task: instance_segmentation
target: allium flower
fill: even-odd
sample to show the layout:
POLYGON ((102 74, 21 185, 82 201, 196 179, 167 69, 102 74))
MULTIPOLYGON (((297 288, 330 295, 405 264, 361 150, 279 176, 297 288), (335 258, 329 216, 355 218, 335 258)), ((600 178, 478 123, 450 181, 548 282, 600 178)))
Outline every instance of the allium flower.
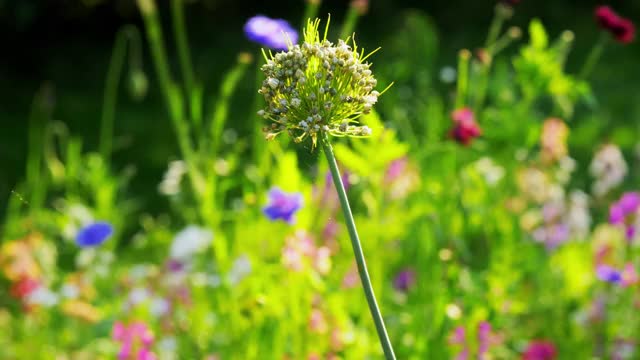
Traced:
POLYGON ((357 119, 363 114, 369 113, 381 93, 372 89, 378 84, 370 69, 371 64, 364 61, 369 57, 359 50, 352 38, 352 46, 340 39, 336 45, 326 39, 326 32, 321 42, 318 29, 320 20, 309 21, 304 34, 304 43, 300 45, 290 44, 288 52, 265 55, 267 63, 261 68, 266 77, 259 91, 264 97, 268 105, 257 114, 274 123, 264 128, 268 140, 283 132, 288 133, 297 143, 308 137, 312 138, 312 146, 316 145, 318 134, 322 132, 336 136, 370 136, 372 131, 369 127, 360 125, 357 119))
POLYGON ((590 173, 595 179, 593 186, 593 193, 597 196, 603 196, 622 182, 628 171, 628 167, 620 150, 616 145, 610 144, 606 144, 595 155, 590 165, 590 173))
POLYGON ((557 353, 555 345, 551 342, 542 340, 534 340, 529 343, 525 351, 522 356, 522 360, 552 360, 556 359, 557 353))
POLYGON ((251 17, 244 26, 245 35, 251 40, 269 48, 276 50, 287 50, 290 43, 296 44, 298 40, 298 34, 294 28, 286 21, 281 19, 272 19, 262 15, 251 17))
POLYGON ((464 145, 469 145, 472 141, 474 139, 480 136, 482 132, 475 119, 473 111, 469 108, 465 107, 454 111, 451 116, 454 123, 454 126, 450 132, 450 136, 458 142, 464 145))
POLYGON ((621 17, 608 6, 598 6, 595 11, 595 17, 598 24, 601 28, 610 32, 615 37, 618 42, 626 44, 632 42, 635 36, 635 25, 628 19, 621 17))
POLYGON ((410 268, 406 268, 398 273, 395 278, 393 284, 396 289, 403 292, 407 292, 414 286, 416 282, 416 278, 417 274, 416 271, 410 268))
POLYGON ((601 264, 596 267, 596 274, 597 278, 603 281, 616 284, 622 280, 622 276, 621 272, 606 264, 601 264))
POLYGON ((625 234, 628 240, 632 240, 636 234, 638 218, 640 218, 639 212, 640 208, 640 193, 636 192, 627 192, 615 203, 610 208, 609 220, 611 224, 618 225, 623 225, 625 228, 625 234))
POLYGON ((76 236, 76 244, 81 247, 90 247, 97 246, 101 244, 105 241, 112 235, 113 231, 112 225, 106 222, 94 222, 80 229, 76 236))
POLYGON ((132 359, 141 360, 154 360, 158 358, 150 350, 153 343, 154 336, 151 330, 142 322, 134 322, 127 326, 120 322, 115 322, 112 331, 112 338, 121 345, 118 355, 118 360, 128 360, 132 359))
POLYGON ((188 261, 193 255, 206 249, 210 245, 213 238, 213 234, 210 230, 193 225, 189 225, 175 236, 170 248, 170 258, 181 261, 188 261))
POLYGON ((277 187, 272 187, 268 194, 269 200, 269 204, 263 208, 263 213, 270 219, 274 221, 277 220, 282 220, 290 224, 295 222, 294 214, 302 207, 303 198, 301 194, 297 193, 286 193, 277 187))

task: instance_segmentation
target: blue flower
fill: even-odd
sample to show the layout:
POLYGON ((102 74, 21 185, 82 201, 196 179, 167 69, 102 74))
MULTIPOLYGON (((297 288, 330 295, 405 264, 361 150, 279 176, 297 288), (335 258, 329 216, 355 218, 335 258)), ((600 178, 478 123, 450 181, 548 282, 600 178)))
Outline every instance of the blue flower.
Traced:
POLYGON ((302 202, 303 198, 301 194, 297 193, 286 193, 277 187, 272 187, 268 194, 269 202, 263 209, 263 213, 270 219, 274 221, 279 219, 291 224, 295 223, 294 215, 302 206, 302 202))
POLYGON ((599 279, 606 282, 618 284, 622 280, 622 276, 621 272, 610 266, 606 265, 598 265, 596 269, 596 274, 599 279))
POLYGON ((295 45, 298 41, 298 34, 287 21, 280 19, 272 19, 262 15, 258 15, 249 19, 245 25, 244 28, 245 35, 251 40, 269 48, 276 50, 288 50, 288 39, 295 45))
POLYGON ((106 222, 95 222, 85 226, 81 229, 79 231, 76 236, 76 244, 81 247, 90 247, 97 246, 101 244, 111 236, 113 232, 113 226, 106 222))

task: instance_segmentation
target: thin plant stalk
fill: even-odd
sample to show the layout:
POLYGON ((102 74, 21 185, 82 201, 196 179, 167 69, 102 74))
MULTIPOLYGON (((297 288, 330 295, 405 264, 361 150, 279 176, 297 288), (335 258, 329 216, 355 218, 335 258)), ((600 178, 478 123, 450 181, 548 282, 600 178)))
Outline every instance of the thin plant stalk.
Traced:
POLYGON ((197 194, 201 194, 204 190, 204 180, 194 166, 194 160, 195 156, 189 133, 189 124, 185 118, 183 102, 180 90, 173 80, 171 76, 167 59, 166 50, 164 46, 162 30, 158 16, 156 6, 154 0, 138 0, 138 6, 144 21, 152 57, 157 76, 170 114, 170 118, 177 134, 178 145, 187 165, 187 171, 194 190, 197 194))
POLYGON ((457 85, 456 104, 456 108, 461 108, 467 103, 468 83, 469 70, 469 66, 471 55, 470 50, 464 49, 459 52, 458 75, 457 85))
POLYGON ((119 85, 126 55, 127 43, 127 39, 129 43, 130 54, 129 54, 131 70, 141 70, 141 51, 140 36, 138 31, 134 25, 126 25, 117 34, 112 54, 107 73, 103 98, 102 113, 100 130, 99 151, 105 161, 109 164, 112 154, 113 130, 115 118, 115 111, 119 85))
POLYGON ((348 10, 340 32, 340 38, 345 39, 352 35, 354 31, 357 24, 359 18, 362 14, 362 10, 357 6, 355 6, 353 0, 348 10))
POLYGON ((589 77, 600 58, 606 45, 608 37, 606 33, 602 32, 598 40, 594 45, 589 54, 579 74, 579 79, 585 79, 589 77))
POLYGON ((191 118, 195 125, 199 126, 201 122, 201 113, 198 108, 200 102, 197 98, 201 92, 197 91, 190 50, 188 45, 187 30, 186 32, 184 9, 184 0, 172 0, 173 28, 181 71, 185 87, 185 91, 190 112, 191 118))
POLYGON ((306 3, 304 14, 302 19, 302 23, 301 28, 304 30, 306 26, 309 19, 314 19, 316 18, 321 4, 321 0, 307 0, 306 3))
POLYGON ((350 207, 346 192, 344 187, 333 150, 326 133, 322 132, 320 142, 328 162, 334 184, 337 191, 347 227, 349 233, 360 278, 371 314, 374 321, 378 336, 387 360, 395 360, 395 355, 385 327, 384 321, 378 306, 367 268, 365 259, 353 216, 350 207))

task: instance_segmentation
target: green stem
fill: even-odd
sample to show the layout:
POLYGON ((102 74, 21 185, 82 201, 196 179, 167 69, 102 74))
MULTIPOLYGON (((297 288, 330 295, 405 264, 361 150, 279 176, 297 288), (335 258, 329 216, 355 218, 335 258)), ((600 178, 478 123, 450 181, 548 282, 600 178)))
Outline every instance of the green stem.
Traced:
POLYGON ((199 115, 198 117, 199 112, 195 105, 198 103, 195 98, 197 93, 195 87, 195 79, 190 52, 189 48, 185 23, 184 6, 184 0, 172 0, 172 6, 173 28, 181 71, 185 86, 185 90, 188 101, 187 102, 190 106, 190 111, 192 119, 196 125, 200 125, 201 119, 199 115))
POLYGON ((340 32, 340 39, 345 39, 353 34, 355 28, 358 20, 360 16, 360 11, 354 6, 350 6, 340 32))
POLYGON ((147 36, 155 69, 170 115, 173 124, 177 135, 178 145, 187 165, 189 178, 196 193, 201 194, 204 190, 204 181, 194 166, 195 156, 189 133, 189 124, 185 120, 182 95, 180 90, 171 78, 166 52, 163 41, 163 35, 154 0, 138 0, 138 6, 142 15, 147 33, 147 36))
POLYGON ((307 0, 306 3, 305 10, 302 21, 301 29, 305 29, 307 25, 307 21, 310 19, 314 20, 317 16, 318 12, 321 2, 321 0, 307 0))
POLYGON ((495 9, 494 16, 491 23, 488 34, 485 44, 485 48, 488 48, 492 46, 498 37, 502 28, 504 21, 507 17, 507 13, 509 10, 502 4, 497 4, 495 9))
POLYGON ((607 35, 603 31, 598 40, 593 47, 590 52, 579 74, 578 78, 584 80, 590 75, 601 56, 607 41, 607 35))
POLYGON ((117 34, 107 74, 104 91, 100 132, 99 150, 105 162, 109 163, 111 158, 113 138, 113 131, 118 90, 126 54, 127 40, 130 40, 130 68, 138 70, 141 68, 140 44, 140 37, 136 28, 132 25, 126 25, 117 34))
POLYGON ((468 88, 469 64, 471 56, 470 50, 464 49, 459 52, 458 74, 457 89, 455 109, 463 107, 466 103, 468 88))
POLYGON ((375 298, 375 296, 369 275, 367 269, 365 259, 347 196, 341 177, 333 150, 326 133, 321 132, 321 143, 328 162, 334 184, 336 188, 343 211, 346 224, 350 237, 359 274, 372 317, 374 321, 381 345, 387 360, 395 360, 395 355, 385 327, 383 319, 375 298))

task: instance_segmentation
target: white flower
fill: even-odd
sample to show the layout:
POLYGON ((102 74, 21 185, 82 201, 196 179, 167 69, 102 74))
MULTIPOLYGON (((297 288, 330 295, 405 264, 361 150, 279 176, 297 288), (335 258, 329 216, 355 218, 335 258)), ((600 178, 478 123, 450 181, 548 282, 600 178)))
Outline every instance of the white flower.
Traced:
POLYGON ((495 185, 503 178, 505 173, 504 168, 494 163, 492 159, 488 157, 484 157, 475 162, 475 166, 476 170, 481 174, 487 184, 491 186, 495 185))
POLYGON ((441 69, 439 75, 440 81, 441 81, 446 84, 450 84, 455 82, 456 80, 457 74, 456 69, 450 66, 446 66, 442 68, 441 69))
POLYGON ((234 285, 238 283, 248 275, 250 274, 252 269, 250 259, 245 255, 243 255, 234 260, 232 267, 227 276, 230 284, 234 285))
POLYGON ((40 286, 28 295, 26 299, 27 303, 36 305, 40 305, 44 307, 51 307, 57 304, 59 300, 59 296, 48 288, 44 286, 40 286))
POLYGON ((164 315, 168 313, 170 306, 169 302, 165 299, 161 297, 154 297, 151 301, 149 308, 151 315, 155 317, 159 317, 164 315))
POLYGON ((163 179, 158 188, 160 193, 166 195, 177 195, 180 191, 180 183, 182 178, 187 171, 187 166, 185 162, 181 160, 170 161, 167 172, 164 175, 163 179))
POLYGON ((133 289, 132 289, 130 293, 129 294, 129 301, 134 305, 140 304, 148 299, 150 295, 148 290, 145 288, 138 287, 133 289))
POLYGON ((73 299, 77 298, 80 294, 80 291, 78 287, 74 284, 65 284, 61 287, 60 292, 60 294, 65 298, 69 299, 73 299))
POLYGON ((628 167, 620 150, 616 145, 611 144, 607 144, 598 151, 594 157, 590 166, 590 172, 595 179, 593 186, 593 193, 597 196, 603 196, 622 182, 628 171, 628 167))
POLYGON ((177 260, 187 261, 194 255, 206 249, 210 245, 213 238, 213 233, 207 229, 193 225, 189 225, 175 236, 170 248, 170 257, 177 260))

